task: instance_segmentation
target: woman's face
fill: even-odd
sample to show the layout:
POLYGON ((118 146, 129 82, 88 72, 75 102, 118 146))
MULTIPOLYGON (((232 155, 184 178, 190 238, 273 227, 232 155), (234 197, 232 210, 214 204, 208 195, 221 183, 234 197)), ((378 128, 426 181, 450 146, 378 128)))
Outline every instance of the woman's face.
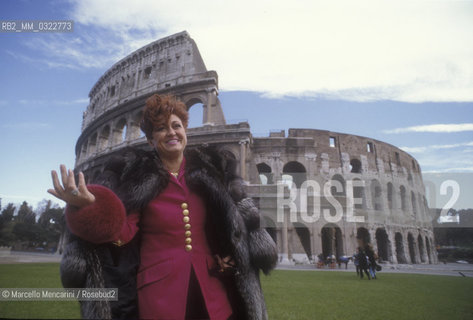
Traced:
POLYGON ((150 145, 156 149, 160 156, 165 157, 173 158, 182 154, 187 143, 186 129, 184 127, 180 118, 173 113, 169 118, 167 123, 163 123, 154 128, 152 136, 152 140, 149 141, 150 145))

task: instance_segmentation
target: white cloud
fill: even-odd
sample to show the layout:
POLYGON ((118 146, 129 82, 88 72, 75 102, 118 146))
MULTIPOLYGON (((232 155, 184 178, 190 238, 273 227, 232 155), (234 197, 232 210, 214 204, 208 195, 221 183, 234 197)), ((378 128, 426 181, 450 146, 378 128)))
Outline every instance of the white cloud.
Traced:
POLYGON ((49 106, 54 105, 86 105, 90 102, 88 98, 77 98, 79 99, 65 100, 59 100, 37 99, 21 99, 17 101, 18 103, 22 105, 35 106, 41 105, 41 106, 45 105, 49 106))
POLYGON ((452 168, 448 168, 441 170, 437 170, 423 171, 423 173, 438 173, 457 172, 473 172, 473 166, 468 166, 466 167, 452 168))
POLYGON ((74 0, 71 16, 76 22, 74 40, 69 35, 30 45, 51 52, 50 67, 95 68, 107 68, 125 55, 149 42, 186 29, 197 43, 208 68, 219 72, 221 88, 225 90, 247 90, 260 92, 270 97, 297 96, 360 101, 391 100, 411 102, 434 101, 473 101, 473 42, 471 36, 473 29, 473 3, 468 1, 406 1, 367 0, 357 1, 256 1, 244 0, 234 1, 188 0, 182 1, 74 0))
POLYGON ((382 132, 389 134, 393 134, 413 132, 418 132, 441 133, 449 133, 456 132, 473 131, 473 123, 462 123, 460 124, 441 124, 423 125, 415 126, 385 130, 382 132))
POLYGON ((473 157, 467 153, 473 146, 473 141, 465 142, 452 144, 432 145, 416 147, 399 147, 403 150, 414 155, 418 162, 419 162, 424 173, 456 172, 473 172, 473 157))
MULTIPOLYGON (((417 147, 401 147, 399 148, 403 150, 410 153, 420 153, 428 151, 438 150, 447 149, 451 149, 455 148, 473 146, 473 141, 470 142, 467 142, 454 144, 434 145, 425 146, 417 147)), ((464 151, 463 149, 462 152, 464 151)))

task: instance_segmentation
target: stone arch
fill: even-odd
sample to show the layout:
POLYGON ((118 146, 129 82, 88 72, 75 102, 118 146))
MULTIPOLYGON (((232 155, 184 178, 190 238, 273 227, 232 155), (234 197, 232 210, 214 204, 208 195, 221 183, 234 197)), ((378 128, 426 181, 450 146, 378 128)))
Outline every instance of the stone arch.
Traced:
POLYGON ((100 131, 98 138, 98 143, 97 148, 98 146, 98 151, 100 151, 104 150, 108 147, 109 143, 110 133, 111 132, 110 127, 111 126, 107 125, 100 131))
MULTIPOLYGON (((330 181, 331 185, 330 190, 331 195, 336 198, 336 200, 340 203, 342 207, 346 207, 346 184, 345 180, 342 175, 338 174, 336 174, 332 176, 330 181), (340 184, 341 186, 341 191, 340 188, 340 184)), ((331 206, 330 210, 331 214, 335 214, 335 210, 331 206)))
POLYGON ((426 249, 427 253, 428 263, 430 264, 432 263, 431 248, 430 242, 427 236, 425 238, 426 249))
POLYGON ((188 127, 191 128, 195 127, 199 127, 205 124, 204 113, 204 103, 202 98, 198 97, 192 97, 185 103, 188 111, 189 113, 189 122, 188 127))
POLYGON ((423 204, 423 202, 421 193, 417 193, 417 197, 416 198, 417 202, 418 210, 420 216, 424 216, 426 214, 426 210, 423 204))
MULTIPOLYGON (((354 186, 353 189, 353 194, 354 198, 358 198, 361 199, 361 204, 358 204, 358 203, 354 205, 355 209, 361 209, 365 208, 366 204, 365 189, 363 186, 354 186)), ((354 181, 358 181, 355 183, 360 183, 361 181, 360 179, 356 178, 352 180, 354 181)))
POLYGON ((311 248, 311 243, 310 232, 308 228, 303 224, 299 222, 293 222, 293 226, 307 256, 310 262, 311 261, 313 260, 311 248))
POLYGON ((412 190, 411 192, 411 198, 412 212, 414 216, 417 215, 417 207, 415 194, 412 190))
POLYGON ((369 243, 371 243, 371 236, 369 232, 366 228, 362 227, 360 227, 357 229, 357 233, 356 238, 362 241, 365 245, 369 243))
POLYGON ((372 208, 375 210, 382 210, 383 206, 382 197, 382 193, 381 186, 378 180, 376 179, 372 179, 370 185, 371 192, 372 208))
POLYGON ((388 182, 387 185, 387 197, 388 207, 389 209, 393 209, 394 205, 393 206, 394 200, 394 191, 393 184, 390 182, 388 182))
POLYGON ((129 125, 127 129, 129 131, 128 136, 131 141, 136 140, 145 135, 144 134, 141 130, 140 127, 140 123, 142 118, 143 110, 139 110, 133 114, 129 122, 129 125))
POLYGON ((423 239, 421 235, 419 233, 417 241, 419 250, 419 254, 421 262, 424 263, 426 262, 425 255, 425 251, 423 239))
POLYGON ((343 241, 341 228, 338 225, 329 223, 323 226, 321 230, 322 246, 322 253, 325 260, 329 256, 334 255, 337 259, 344 255, 343 241))
POLYGON ((407 262, 405 254, 403 239, 402 235, 400 232, 396 232, 395 237, 396 259, 397 258, 397 263, 403 264, 407 263, 407 262))
POLYGON ((390 243, 388 235, 385 229, 383 228, 378 228, 375 235, 378 251, 378 257, 383 261, 389 261, 390 254, 389 251, 390 243))
POLYGON ((432 263, 433 263, 437 262, 436 249, 434 241, 434 239, 433 237, 429 237, 429 239, 428 237, 429 243, 431 247, 432 263))
POLYGON ((84 141, 81 147, 81 151, 80 156, 81 159, 85 159, 87 156, 87 141, 84 141))
POLYGON ((89 157, 96 153, 97 149, 97 132, 96 132, 89 138, 87 154, 89 157))
POLYGON ((412 264, 416 264, 417 263, 415 249, 415 243, 414 238, 410 232, 408 234, 408 246, 410 259, 412 264))
POLYGON ((291 161, 287 163, 286 163, 283 168, 283 173, 292 177, 292 180, 298 189, 300 187, 305 180, 306 182, 307 174, 304 165, 297 161, 291 161))
POLYGON ((401 208, 404 212, 407 208, 406 189, 403 185, 401 185, 399 189, 400 191, 401 208))
POLYGON ((128 129, 128 125, 126 122, 125 125, 122 131, 122 137, 121 142, 123 142, 127 141, 128 129))
POLYGON ((261 184, 273 184, 273 177, 271 169, 271 167, 267 164, 263 162, 257 164, 257 169, 259 176, 261 184))
POLYGON ((237 157, 236 157, 234 152, 227 147, 224 147, 220 149, 221 154, 222 153, 227 157, 233 160, 237 160, 237 157))
POLYGON ((127 124, 126 119, 124 118, 120 118, 116 123, 113 130, 113 146, 121 143, 126 140, 123 138, 126 136, 127 124))
POLYGON ((345 180, 342 175, 338 174, 336 174, 331 177, 331 181, 337 181, 341 184, 342 188, 341 192, 339 189, 337 190, 336 186, 332 185, 330 189, 332 195, 335 196, 345 196, 346 194, 346 184, 345 180))
POLYGON ((354 158, 350 160, 351 173, 361 173, 362 171, 362 165, 360 160, 356 158, 354 158))
POLYGON ((226 122, 218 95, 217 89, 213 86, 205 86, 205 84, 201 84, 199 85, 196 83, 192 91, 189 90, 189 93, 184 93, 180 95, 180 99, 184 102, 188 110, 195 104, 202 104, 202 125, 221 125, 226 124, 226 122))

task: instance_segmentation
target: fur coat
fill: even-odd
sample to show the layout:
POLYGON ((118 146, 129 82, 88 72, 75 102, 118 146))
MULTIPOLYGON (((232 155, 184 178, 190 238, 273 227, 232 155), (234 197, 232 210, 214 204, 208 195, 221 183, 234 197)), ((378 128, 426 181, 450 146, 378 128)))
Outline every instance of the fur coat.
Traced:
MULTIPOLYGON (((200 147, 185 148, 186 168, 184 176, 189 189, 200 195, 206 204, 207 212, 206 232, 212 252, 222 257, 231 255, 236 263, 238 272, 224 279, 234 313, 236 319, 268 319, 259 277, 261 269, 267 275, 277 264, 277 247, 265 229, 261 228, 259 213, 252 200, 246 195, 242 179, 236 173, 236 160, 226 152, 215 147, 200 147)), ((136 277, 140 259, 139 255, 140 237, 139 232, 127 245, 117 246, 111 243, 95 244, 86 241, 68 232, 68 241, 62 258, 60 270, 61 278, 64 287, 73 288, 118 288, 118 301, 80 301, 82 318, 93 319, 138 319, 136 277)), ((169 174, 155 151, 150 152, 131 148, 127 148, 118 156, 113 157, 106 166, 102 174, 93 182, 110 188, 120 198, 127 212, 144 209, 150 201, 163 191, 169 181, 169 174)))

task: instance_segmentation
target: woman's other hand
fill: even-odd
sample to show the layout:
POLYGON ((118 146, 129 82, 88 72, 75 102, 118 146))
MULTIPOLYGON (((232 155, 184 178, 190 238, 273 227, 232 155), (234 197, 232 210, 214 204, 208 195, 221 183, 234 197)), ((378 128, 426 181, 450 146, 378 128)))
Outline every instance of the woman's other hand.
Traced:
POLYGON ((222 259, 219 255, 216 254, 215 257, 220 268, 222 270, 235 267, 235 264, 232 257, 231 256, 227 256, 222 259))
POLYGON ((53 169, 51 172, 54 189, 48 189, 47 191, 51 194, 60 199, 64 201, 69 205, 80 208, 86 206, 95 202, 95 196, 87 189, 84 176, 81 171, 78 176, 79 180, 78 187, 76 184, 73 171, 69 169, 68 171, 64 165, 60 165, 60 170, 61 174, 62 186, 59 180, 57 172, 53 169))

